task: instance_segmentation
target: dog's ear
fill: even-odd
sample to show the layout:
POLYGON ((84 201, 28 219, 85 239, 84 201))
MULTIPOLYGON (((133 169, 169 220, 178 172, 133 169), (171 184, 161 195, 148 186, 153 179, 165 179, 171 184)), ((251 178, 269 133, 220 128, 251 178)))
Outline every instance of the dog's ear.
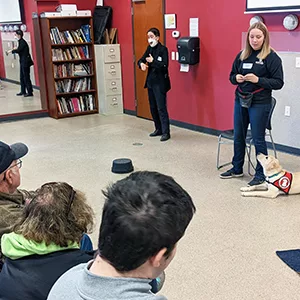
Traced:
POLYGON ((283 169, 282 168, 278 160, 279 159, 273 158, 271 162, 272 163, 269 163, 267 167, 267 171, 274 171, 279 172, 283 169))

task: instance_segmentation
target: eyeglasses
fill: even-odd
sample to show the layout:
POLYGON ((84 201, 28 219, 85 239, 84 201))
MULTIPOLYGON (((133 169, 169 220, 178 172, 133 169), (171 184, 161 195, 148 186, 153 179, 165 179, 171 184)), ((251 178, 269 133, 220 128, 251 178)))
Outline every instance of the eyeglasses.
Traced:
POLYGON ((6 174, 8 170, 14 168, 14 167, 18 167, 20 169, 22 166, 22 160, 18 159, 16 164, 15 164, 11 166, 6 170, 4 174, 3 181, 7 180, 6 179, 6 174))

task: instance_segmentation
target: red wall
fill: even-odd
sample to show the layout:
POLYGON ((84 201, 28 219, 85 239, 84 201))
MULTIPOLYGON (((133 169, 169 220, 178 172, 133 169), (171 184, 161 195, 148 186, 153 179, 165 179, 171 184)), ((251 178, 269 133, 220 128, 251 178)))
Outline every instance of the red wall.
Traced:
MULTIPOLYGON (((232 128, 233 110, 233 100, 234 88, 229 82, 228 78, 233 60, 240 49, 242 32, 248 30, 250 15, 244 15, 245 0, 233 0, 229 1, 207 0, 184 2, 180 0, 166 0, 166 13, 177 13, 177 30, 181 31, 181 36, 189 35, 189 18, 196 17, 200 20, 199 30, 201 42, 201 53, 200 64, 192 67, 189 73, 179 73, 179 64, 175 61, 170 61, 170 73, 172 88, 168 95, 168 105, 171 119, 218 130, 232 128)), ((131 0, 106 0, 105 5, 113 6, 113 26, 118 28, 122 54, 124 101, 125 109, 135 110, 134 95, 134 73, 132 61, 133 52, 132 37, 131 0)), ((285 31, 282 24, 284 14, 264 14, 264 19, 270 31, 285 31)), ((176 51, 176 41, 171 35, 172 30, 166 30, 166 45, 170 51, 176 51)))

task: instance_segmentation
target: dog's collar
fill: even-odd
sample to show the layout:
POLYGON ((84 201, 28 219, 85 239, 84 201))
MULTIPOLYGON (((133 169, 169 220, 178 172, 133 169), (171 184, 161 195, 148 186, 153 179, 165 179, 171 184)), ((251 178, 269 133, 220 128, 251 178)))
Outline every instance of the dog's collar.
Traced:
POLYGON ((282 171, 279 172, 270 176, 266 177, 267 180, 279 175, 279 173, 280 175, 282 171))

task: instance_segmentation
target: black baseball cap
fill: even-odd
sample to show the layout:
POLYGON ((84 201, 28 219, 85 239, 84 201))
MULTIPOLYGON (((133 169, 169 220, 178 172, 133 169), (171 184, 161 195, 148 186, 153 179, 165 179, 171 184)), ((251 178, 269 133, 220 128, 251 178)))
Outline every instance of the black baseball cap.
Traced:
POLYGON ((21 143, 17 143, 10 145, 10 146, 0 141, 0 174, 7 170, 13 161, 21 158, 27 154, 28 152, 28 148, 25 144, 21 143))

